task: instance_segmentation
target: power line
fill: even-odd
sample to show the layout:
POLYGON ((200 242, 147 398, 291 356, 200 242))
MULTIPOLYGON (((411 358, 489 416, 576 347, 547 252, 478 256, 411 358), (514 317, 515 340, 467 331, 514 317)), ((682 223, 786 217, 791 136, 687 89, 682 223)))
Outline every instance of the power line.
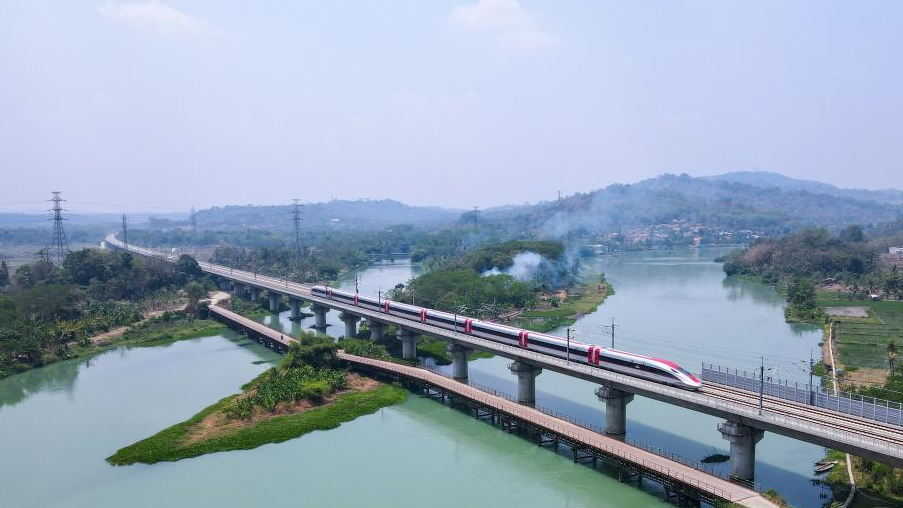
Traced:
POLYGON ((53 220, 53 248, 57 263, 60 267, 69 251, 67 238, 63 226, 64 219, 62 215, 63 210, 62 205, 63 200, 60 195, 61 191, 52 191, 52 197, 50 201, 54 204, 51 210, 54 216, 49 220, 53 220))

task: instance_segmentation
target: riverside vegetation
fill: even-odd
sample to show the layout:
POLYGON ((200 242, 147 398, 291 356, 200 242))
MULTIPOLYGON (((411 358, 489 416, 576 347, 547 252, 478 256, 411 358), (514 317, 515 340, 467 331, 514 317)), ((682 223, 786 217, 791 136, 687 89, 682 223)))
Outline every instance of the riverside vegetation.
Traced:
POLYGON ((98 351, 100 346, 91 337, 114 328, 132 324, 142 320, 146 314, 187 301, 191 311, 196 313, 198 300, 206 291, 202 272, 196 262, 188 256, 182 256, 176 264, 134 257, 128 253, 85 249, 69 253, 60 267, 43 257, 30 264, 22 265, 11 275, 0 269, 0 287, 0 378, 41 365, 98 351))
MULTIPOLYGON (((842 389, 866 396, 903 403, 903 377, 896 367, 898 350, 903 341, 903 301, 903 276, 897 268, 882 266, 878 256, 889 246, 903 244, 903 220, 872 227, 871 235, 858 226, 847 227, 835 237, 822 229, 803 230, 777 239, 759 240, 746 249, 732 253, 725 258, 724 270, 729 275, 739 275, 775 285, 785 293, 788 303, 786 312, 788 321, 824 324, 826 342, 834 332, 834 366, 842 389), (845 307, 865 308, 865 316, 831 315, 830 310, 845 307), (883 301, 871 300, 876 293, 883 301), (816 281, 823 283, 817 289, 816 281)), ((858 492, 852 507, 895 505, 903 504, 903 471, 880 463, 850 456, 858 492)), ((833 490, 835 499, 844 499, 850 490, 845 454, 830 450, 827 459, 840 461, 824 480, 833 490)), ((817 373, 826 379, 823 363, 817 373)))
POLYGON ((614 291, 601 275, 596 282, 580 283, 578 276, 581 265, 581 254, 567 251, 562 243, 551 241, 515 241, 487 244, 475 249, 451 255, 440 247, 435 252, 422 254, 433 269, 413 279, 406 285, 398 285, 389 295, 396 301, 414 302, 426 307, 484 318, 496 319, 503 315, 508 319, 516 315, 523 316, 516 324, 537 331, 549 331, 560 326, 570 325, 580 316, 594 311, 614 291))
POLYGON ((185 421, 172 426, 148 438, 121 449, 106 459, 113 465, 175 461, 214 452, 255 448, 264 444, 282 442, 316 430, 331 429, 358 417, 404 400, 408 393, 400 387, 382 384, 344 369, 336 357, 337 347, 330 339, 306 333, 291 348, 279 366, 269 369, 242 387, 242 392, 222 399, 185 421))

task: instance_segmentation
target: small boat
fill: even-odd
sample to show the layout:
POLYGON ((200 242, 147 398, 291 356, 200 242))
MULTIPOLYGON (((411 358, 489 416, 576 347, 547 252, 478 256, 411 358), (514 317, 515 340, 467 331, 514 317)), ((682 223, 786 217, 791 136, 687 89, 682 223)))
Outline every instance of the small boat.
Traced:
POLYGON ((819 461, 814 463, 815 466, 834 465, 836 465, 839 461, 837 460, 833 460, 835 461, 819 461))
POLYGON ((832 469, 833 469, 836 464, 832 463, 829 463, 816 467, 815 472, 817 474, 822 474, 826 473, 832 469))

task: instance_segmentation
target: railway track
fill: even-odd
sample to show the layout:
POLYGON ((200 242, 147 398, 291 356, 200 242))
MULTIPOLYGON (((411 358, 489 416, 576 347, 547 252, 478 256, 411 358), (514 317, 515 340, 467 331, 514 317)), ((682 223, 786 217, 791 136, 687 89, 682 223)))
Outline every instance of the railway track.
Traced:
MULTIPOLYGON (((903 431, 898 428, 843 413, 835 412, 814 406, 803 405, 766 395, 763 399, 763 410, 765 410, 817 424, 903 446, 903 431)), ((742 389, 709 383, 705 383, 700 393, 732 403, 754 408, 758 408, 758 394, 742 389)))

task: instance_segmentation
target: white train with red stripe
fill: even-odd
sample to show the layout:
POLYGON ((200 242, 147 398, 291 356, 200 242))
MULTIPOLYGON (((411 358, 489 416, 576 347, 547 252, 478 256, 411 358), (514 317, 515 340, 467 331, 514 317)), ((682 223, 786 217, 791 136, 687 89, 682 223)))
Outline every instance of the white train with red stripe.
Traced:
POLYGON ((354 293, 337 290, 323 286, 313 286, 311 290, 314 295, 347 304, 468 334, 489 340, 530 350, 573 361, 691 390, 698 390, 702 385, 698 378, 676 364, 666 360, 603 347, 572 340, 570 344, 563 338, 476 319, 388 300, 380 300, 354 293))

